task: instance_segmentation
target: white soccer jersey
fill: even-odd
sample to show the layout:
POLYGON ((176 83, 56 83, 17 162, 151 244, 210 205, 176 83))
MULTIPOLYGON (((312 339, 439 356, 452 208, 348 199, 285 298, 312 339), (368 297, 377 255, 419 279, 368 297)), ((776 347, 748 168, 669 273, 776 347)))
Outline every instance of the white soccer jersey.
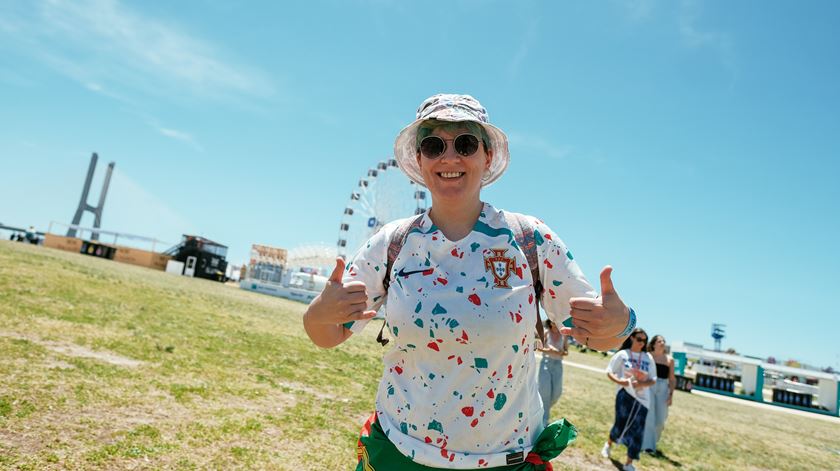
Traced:
MULTIPOLYGON (((460 241, 449 241, 425 214, 419 227, 411 231, 393 265, 387 295, 386 318, 393 340, 383 359, 384 369, 376 400, 376 412, 381 425, 391 442, 404 454, 422 465, 453 469, 505 466, 507 454, 530 450, 541 429, 543 412, 536 382, 536 367, 533 348, 536 313, 533 283, 526 257, 515 241, 502 212, 486 203, 471 233, 460 241)), ((539 272, 545 288, 541 305, 551 319, 560 324, 569 317, 569 299, 576 296, 597 297, 563 243, 542 221, 532 218, 539 262, 539 272)), ((388 224, 368 241, 347 266, 343 281, 363 281, 368 289, 368 309, 378 309, 386 293, 383 285, 389 241, 400 221, 388 224)), ((350 330, 358 333, 369 321, 355 322, 350 330)))

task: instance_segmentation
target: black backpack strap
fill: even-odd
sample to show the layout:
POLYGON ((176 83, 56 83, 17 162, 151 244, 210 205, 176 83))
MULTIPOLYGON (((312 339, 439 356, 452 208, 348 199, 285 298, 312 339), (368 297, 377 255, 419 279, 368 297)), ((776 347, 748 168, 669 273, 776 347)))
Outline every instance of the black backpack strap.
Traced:
POLYGON ((545 342, 544 328, 539 316, 539 304, 543 290, 543 286, 539 274, 539 263, 533 226, 524 215, 516 213, 504 212, 504 216, 509 227, 514 234, 514 238, 524 253, 531 272, 535 293, 535 305, 537 308, 536 325, 536 329, 538 337, 541 342, 545 342))
MULTIPOLYGON (((423 212, 412 218, 408 218, 399 224, 389 240, 385 273, 383 284, 386 294, 389 288, 391 280, 390 275, 395 261, 407 237, 411 230, 420 226, 423 218, 423 212)), ((389 339, 383 337, 383 333, 386 323, 384 321, 377 337, 377 341, 383 346, 387 345, 389 339)))

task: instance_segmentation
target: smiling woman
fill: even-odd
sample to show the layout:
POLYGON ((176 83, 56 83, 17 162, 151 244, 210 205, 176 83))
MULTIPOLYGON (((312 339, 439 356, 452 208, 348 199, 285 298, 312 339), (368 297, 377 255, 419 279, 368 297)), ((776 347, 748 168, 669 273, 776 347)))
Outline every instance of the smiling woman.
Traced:
POLYGON ((635 314, 625 306, 613 288, 608 267, 601 273, 602 297, 590 286, 563 242, 538 218, 498 210, 480 199, 481 189, 500 178, 510 161, 507 136, 489 122, 485 108, 469 95, 435 95, 422 102, 415 120, 400 132, 395 143, 395 156, 400 168, 411 180, 428 188, 433 202, 429 212, 387 224, 366 243, 347 264, 340 258, 323 292, 310 304, 304 316, 305 330, 314 343, 326 349, 340 344, 364 327, 382 304, 387 303, 386 320, 393 344, 384 356, 385 365, 376 400, 376 411, 363 427, 358 447, 357 470, 380 469, 422 470, 491 468, 502 470, 542 470, 576 438, 576 429, 564 419, 545 426, 536 380, 537 367, 533 348, 540 300, 549 318, 565 326, 561 331, 596 349, 617 347, 635 324, 635 314))

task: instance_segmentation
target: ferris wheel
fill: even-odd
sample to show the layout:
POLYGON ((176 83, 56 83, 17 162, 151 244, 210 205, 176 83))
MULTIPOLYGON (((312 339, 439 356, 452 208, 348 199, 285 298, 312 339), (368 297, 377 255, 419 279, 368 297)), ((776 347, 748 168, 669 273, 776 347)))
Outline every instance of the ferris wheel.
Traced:
POLYGON ((382 226, 391 221, 425 212, 427 208, 427 198, 425 189, 410 180, 398 169, 396 159, 388 159, 377 163, 375 167, 368 170, 366 176, 359 180, 346 205, 341 220, 339 238, 337 244, 337 254, 346 258, 353 255, 363 243, 380 230, 382 226))

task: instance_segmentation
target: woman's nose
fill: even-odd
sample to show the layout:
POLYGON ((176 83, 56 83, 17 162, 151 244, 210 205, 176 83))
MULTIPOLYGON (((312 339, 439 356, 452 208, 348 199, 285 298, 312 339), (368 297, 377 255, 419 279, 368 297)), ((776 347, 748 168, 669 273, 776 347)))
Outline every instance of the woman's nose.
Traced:
POLYGON ((447 159, 454 160, 459 159, 462 157, 457 153, 454 148, 454 142, 451 141, 447 143, 446 149, 439 159, 443 160, 447 159))

